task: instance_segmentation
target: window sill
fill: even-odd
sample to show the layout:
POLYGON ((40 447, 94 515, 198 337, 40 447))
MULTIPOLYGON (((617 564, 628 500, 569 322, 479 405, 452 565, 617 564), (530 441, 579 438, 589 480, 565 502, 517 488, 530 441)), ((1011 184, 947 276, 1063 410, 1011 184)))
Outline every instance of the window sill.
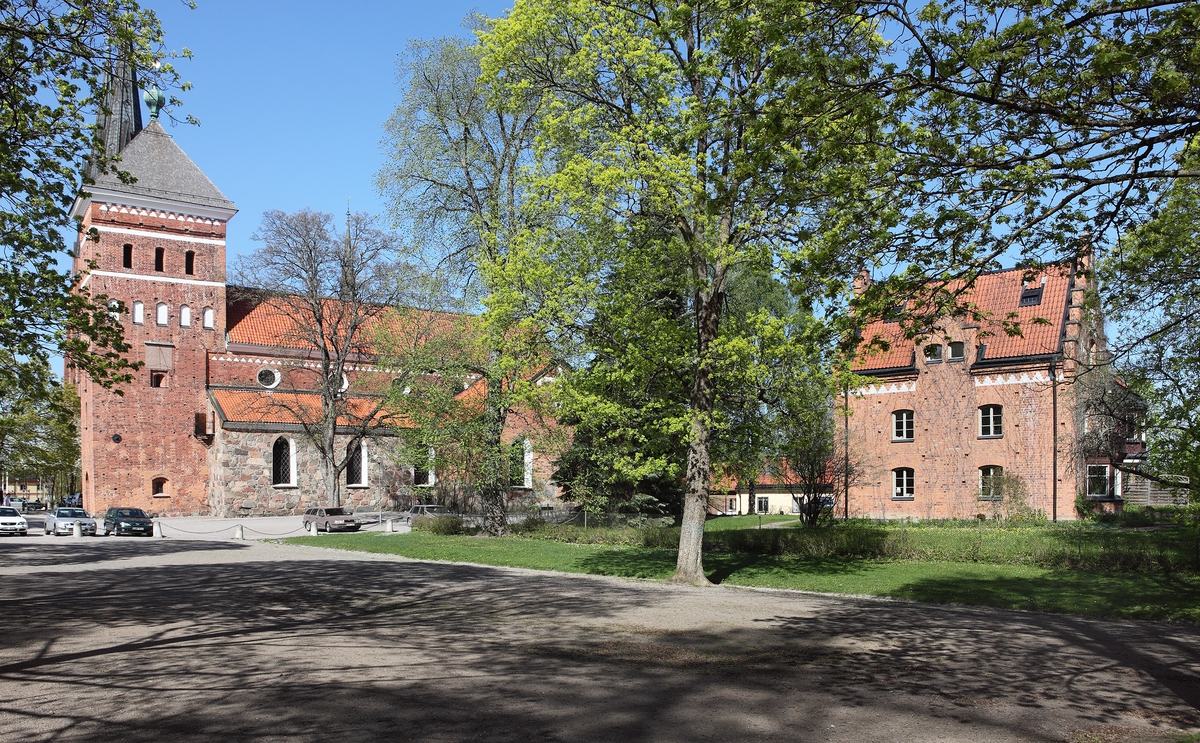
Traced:
POLYGON ((417 484, 413 485, 413 487, 420 488, 433 488, 435 484, 431 483, 426 483, 422 484, 417 484))
POLYGON ((979 497, 978 500, 980 502, 989 502, 994 503, 1003 501, 1003 497, 990 496, 992 497, 979 497))
POLYGON ((369 483, 367 484, 348 484, 345 486, 349 489, 355 489, 357 490, 362 489, 367 489, 370 487, 369 483))
POLYGON ((926 359, 925 362, 927 365, 930 364, 936 364, 943 363, 943 359, 926 359))
POLYGON ((894 438, 890 441, 893 443, 913 443, 915 440, 915 438, 903 439, 898 439, 894 438))
POLYGON ((273 484, 272 487, 276 489, 297 489, 299 485, 291 484, 273 484))
POLYGON ((894 496, 890 499, 893 501, 914 501, 916 496, 894 496))
POLYGON ((153 493, 152 498, 169 498, 172 497, 168 494, 154 494, 153 493))
POLYGON ((963 362, 965 361, 965 357, 961 357, 959 358, 951 358, 947 359, 947 362, 963 362))
POLYGON ((999 435, 981 435, 976 438, 979 440, 996 440, 1003 439, 1003 434, 999 435))

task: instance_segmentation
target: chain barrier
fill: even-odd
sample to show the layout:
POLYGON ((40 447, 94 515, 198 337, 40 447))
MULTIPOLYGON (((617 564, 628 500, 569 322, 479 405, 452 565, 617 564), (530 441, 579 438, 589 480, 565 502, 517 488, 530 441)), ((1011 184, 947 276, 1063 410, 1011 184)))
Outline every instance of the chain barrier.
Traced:
POLYGON ((307 531, 304 527, 300 527, 287 531, 278 533, 270 532, 263 532, 241 524, 236 524, 210 531, 195 531, 184 529, 173 524, 169 524, 160 520, 159 523, 161 528, 169 528, 183 533, 195 535, 205 535, 218 534, 227 531, 235 530, 238 526, 242 526, 244 531, 249 531, 264 536, 283 536, 294 533, 303 531, 307 531))

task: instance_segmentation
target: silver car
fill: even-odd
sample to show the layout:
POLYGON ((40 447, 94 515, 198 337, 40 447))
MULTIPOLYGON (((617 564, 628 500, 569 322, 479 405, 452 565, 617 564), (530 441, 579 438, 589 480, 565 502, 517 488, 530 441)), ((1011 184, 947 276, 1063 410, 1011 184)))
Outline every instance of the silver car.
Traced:
POLYGON ((425 504, 414 504, 403 517, 410 524, 418 518, 434 518, 455 515, 446 507, 441 505, 425 504))
POLYGON ((44 534, 49 535, 55 535, 72 534, 75 522, 80 524, 81 534, 85 536, 95 536, 97 527, 96 522, 82 508, 69 508, 61 507, 55 509, 44 518, 44 534))

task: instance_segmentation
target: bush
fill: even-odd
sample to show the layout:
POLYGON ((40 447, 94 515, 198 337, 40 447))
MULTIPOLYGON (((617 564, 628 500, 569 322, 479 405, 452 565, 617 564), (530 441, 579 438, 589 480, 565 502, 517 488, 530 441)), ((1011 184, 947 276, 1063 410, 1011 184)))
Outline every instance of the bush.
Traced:
POLYGON ((443 536, 474 534, 475 530, 467 527, 461 517, 453 516, 440 516, 436 517, 419 517, 412 522, 412 531, 443 536))

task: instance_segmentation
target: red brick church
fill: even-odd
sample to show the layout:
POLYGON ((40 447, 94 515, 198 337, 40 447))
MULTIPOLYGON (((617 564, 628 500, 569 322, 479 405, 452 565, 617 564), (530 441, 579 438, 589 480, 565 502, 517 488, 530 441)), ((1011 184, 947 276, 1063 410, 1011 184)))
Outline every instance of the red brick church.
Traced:
MULTIPOLYGON (((112 114, 102 122, 109 153, 120 153, 120 168, 137 178, 128 184, 109 174, 97 174, 88 194, 77 199, 72 213, 83 221, 73 269, 90 292, 123 302, 128 312, 121 317, 132 360, 145 362, 120 396, 95 385, 84 375, 75 375, 81 402, 82 489, 84 506, 91 513, 113 505, 136 506, 158 515, 290 515, 327 502, 318 456, 301 434, 302 427, 285 406, 266 404, 273 396, 284 395, 307 350, 290 347, 285 325, 292 321, 268 300, 256 300, 251 292, 232 297, 226 281, 226 225, 238 209, 202 172, 158 122, 153 108, 149 125, 143 127, 135 81, 127 74, 107 106, 112 114), (86 239, 90 229, 99 235, 99 243, 86 239)), ((394 431, 381 429, 356 448, 343 476, 343 505, 390 509, 428 498, 437 484, 437 472, 419 472, 397 464, 390 448, 394 431)), ((547 480, 548 464, 534 458, 526 439, 524 483, 514 487, 531 497, 555 491, 547 480)), ((383 372, 362 361, 347 371, 349 395, 383 372)))

